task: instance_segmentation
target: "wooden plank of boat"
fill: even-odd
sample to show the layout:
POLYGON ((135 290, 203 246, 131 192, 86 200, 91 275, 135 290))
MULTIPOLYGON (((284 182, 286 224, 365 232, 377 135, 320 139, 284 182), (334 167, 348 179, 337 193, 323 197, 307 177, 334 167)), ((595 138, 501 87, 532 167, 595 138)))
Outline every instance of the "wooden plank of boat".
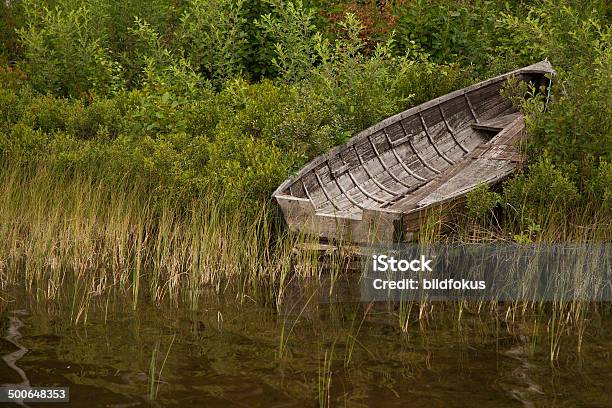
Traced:
POLYGON ((497 132, 501 131, 521 114, 514 113, 498 117, 485 121, 479 123, 475 123, 470 126, 475 129, 497 132))
POLYGON ((273 195, 281 207, 289 228, 329 240, 342 240, 357 243, 392 242, 418 228, 423 212, 432 207, 458 199, 482 183, 493 184, 505 178, 522 165, 522 158, 514 143, 524 135, 523 115, 500 93, 508 78, 515 77, 541 88, 549 86, 551 80, 545 76, 555 73, 547 60, 485 81, 440 97, 395 115, 359 133, 347 142, 314 159, 295 175, 281 184, 273 195))

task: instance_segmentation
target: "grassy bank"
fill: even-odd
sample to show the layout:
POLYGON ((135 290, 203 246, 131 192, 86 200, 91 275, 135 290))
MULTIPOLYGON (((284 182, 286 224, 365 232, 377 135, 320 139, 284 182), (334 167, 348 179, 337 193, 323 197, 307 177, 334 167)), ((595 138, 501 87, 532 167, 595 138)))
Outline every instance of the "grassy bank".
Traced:
MULTIPOLYGON (((260 300, 272 304, 281 303, 284 287, 289 280, 317 276, 347 267, 345 257, 331 258, 331 264, 320 264, 315 252, 294 250, 312 238, 286 230, 279 210, 269 201, 254 202, 245 200, 251 211, 227 211, 213 193, 182 206, 171 200, 161 199, 145 187, 128 180, 110 186, 105 182, 81 175, 58 176, 53 168, 5 163, 0 174, 0 232, 3 238, 0 248, 0 269, 3 285, 18 284, 55 298, 65 281, 81 283, 94 295, 111 288, 132 291, 136 300, 142 287, 153 300, 175 299, 185 287, 195 293, 207 286, 221 293, 225 287, 239 288, 242 295, 259 296, 260 300)), ((509 217, 499 210, 486 212, 479 217, 468 215, 477 206, 470 201, 489 201, 481 196, 499 195, 482 188, 468 198, 467 207, 461 206, 431 211, 415 241, 419 244, 509 242, 545 244, 552 243, 588 243, 611 242, 610 214, 593 212, 586 206, 572 212, 563 212, 551 207, 538 213, 540 224, 533 224, 523 231, 521 215, 509 217)), ((527 194, 522 200, 529 201, 531 197, 527 194)))

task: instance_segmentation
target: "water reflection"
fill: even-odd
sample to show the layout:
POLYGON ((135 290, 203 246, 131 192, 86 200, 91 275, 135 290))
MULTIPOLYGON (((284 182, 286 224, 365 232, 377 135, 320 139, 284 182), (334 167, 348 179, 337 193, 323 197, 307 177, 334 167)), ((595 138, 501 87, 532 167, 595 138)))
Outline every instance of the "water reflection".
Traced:
POLYGON ((612 406, 607 388, 612 381, 612 320, 607 313, 590 322, 580 354, 576 350, 577 337, 569 333, 562 337, 560 359, 550 365, 545 323, 535 316, 502 322, 465 307, 459 316, 458 308, 440 304, 428 305, 423 313, 417 304, 410 312, 412 317, 403 321, 398 305, 326 301, 326 286, 302 285, 289 291, 279 312, 249 299, 239 302, 231 293, 221 297, 206 294, 201 296, 198 309, 168 305, 155 306, 143 300, 134 311, 132 300, 115 294, 94 299, 78 325, 72 324, 76 308, 71 300, 46 302, 21 293, 13 294, 15 301, 3 305, 2 319, 3 340, 0 351, 4 361, 0 374, 0 383, 30 383, 34 386, 69 386, 72 406, 278 406, 380 406, 477 407, 582 406, 612 406), (418 321, 418 313, 430 314, 418 321))

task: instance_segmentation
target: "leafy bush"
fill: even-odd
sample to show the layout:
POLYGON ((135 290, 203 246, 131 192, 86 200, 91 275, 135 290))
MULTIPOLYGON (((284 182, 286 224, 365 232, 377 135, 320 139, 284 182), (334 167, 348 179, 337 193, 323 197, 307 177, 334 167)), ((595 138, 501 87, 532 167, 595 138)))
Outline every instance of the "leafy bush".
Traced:
POLYGON ((244 0, 189 0, 182 18, 179 30, 180 43, 190 61, 209 77, 218 83, 225 79, 237 76, 243 73, 248 52, 247 31, 246 27, 247 21, 244 0))
POLYGON ((24 111, 20 121, 28 124, 33 128, 46 133, 53 133, 57 131, 61 131, 66 130, 68 123, 71 119, 73 108, 75 104, 80 104, 80 101, 73 102, 66 98, 56 97, 50 94, 33 98, 28 107, 27 111, 24 111))
POLYGON ((384 2, 373 0, 354 0, 345 2, 321 1, 314 1, 310 2, 311 6, 315 3, 328 20, 325 24, 318 24, 320 25, 327 26, 332 35, 337 35, 341 30, 340 23, 346 19, 347 15, 354 15, 362 24, 363 28, 360 32, 360 39, 364 43, 364 47, 367 52, 374 51, 378 43, 385 43, 393 32, 396 22, 396 17, 393 13, 393 6, 392 2, 384 2))
POLYGON ((544 225, 565 216, 578 202, 580 196, 577 188, 568 175, 572 169, 567 167, 564 171, 553 164, 548 156, 544 156, 528 167, 528 174, 523 173, 504 183, 503 200, 510 216, 521 229, 533 224, 544 225))
POLYGON ((40 159, 45 160, 45 152, 49 139, 48 135, 39 130, 36 130, 22 123, 18 123, 11 128, 9 133, 0 132, 0 156, 5 156, 5 158, 15 158, 21 161, 35 160, 40 159))
POLYGON ((81 139, 91 139, 97 137, 102 139, 107 138, 115 138, 123 128, 123 118, 124 114, 120 111, 116 100, 110 99, 95 99, 86 105, 77 104, 74 109, 71 119, 67 126, 70 133, 81 139))
POLYGON ((432 0, 418 0, 406 5, 402 3, 395 7, 397 37, 399 50, 404 52, 410 49, 413 42, 431 54, 433 60, 440 63, 447 62, 460 62, 466 65, 474 65, 478 67, 484 67, 495 45, 496 38, 494 28, 497 15, 501 7, 511 7, 506 3, 491 1, 457 2, 432 0))
POLYGON ((601 51, 609 41, 609 24, 606 24, 601 2, 597 1, 551 0, 539 0, 528 5, 522 13, 502 12, 496 23, 497 36, 496 53, 512 56, 515 64, 524 65, 548 58, 557 69, 568 70, 577 64, 587 63, 601 51))
POLYGON ((601 160, 596 173, 590 181, 590 182, 586 189, 590 197, 592 203, 601 203, 601 208, 604 213, 612 210, 612 163, 601 160))
POLYGON ((12 125, 18 122, 19 119, 23 113, 23 100, 14 90, 0 88, 0 131, 9 132, 12 125))
POLYGON ((304 78, 315 62, 315 43, 317 39, 316 27, 313 23, 314 15, 314 10, 305 8, 301 0, 290 1, 278 0, 269 0, 274 12, 262 15, 260 19, 256 21, 256 26, 262 29, 274 46, 275 56, 271 61, 283 78, 289 81, 304 78))
POLYGON ((612 87, 610 83, 609 73, 612 69, 612 53, 609 49, 595 60, 575 66, 568 72, 560 71, 558 78, 553 85, 553 99, 546 112, 530 112, 529 132, 532 137, 530 146, 533 155, 541 154, 544 150, 548 151, 555 162, 561 164, 571 164, 578 169, 575 179, 581 187, 596 171, 595 167, 600 159, 612 161, 612 118, 607 108, 611 103, 612 87))
POLYGON ((466 205, 469 217, 478 220, 482 220, 486 218, 486 216, 492 214, 493 209, 501 202, 501 195, 492 191, 491 192, 487 184, 483 184, 467 194, 466 201, 466 205))
POLYGON ((58 5, 50 9, 36 1, 23 0, 27 26, 18 30, 19 35, 25 49, 26 69, 33 87, 42 92, 50 91, 60 95, 80 96, 80 94, 96 87, 98 91, 104 92, 106 84, 113 78, 112 63, 106 62, 106 56, 99 37, 94 29, 96 22, 92 20, 90 9, 85 5, 72 8, 63 8, 58 5))
MULTIPOLYGON (((500 36, 502 44, 498 49, 514 56, 522 64, 549 56, 558 73, 553 79, 551 99, 546 111, 541 109, 541 105, 528 102, 522 105, 527 116, 530 160, 534 160, 546 154, 549 161, 558 168, 573 170, 566 173, 582 194, 590 194, 600 198, 606 194, 598 181, 601 169, 600 163, 612 161, 612 117, 607 107, 611 106, 612 87, 609 74, 612 70, 612 52, 610 48, 611 32, 596 2, 580 6, 569 0, 558 2, 544 0, 528 6, 527 18, 503 13, 498 23, 499 29, 514 35, 500 36)), ((553 182, 542 179, 542 186, 549 186, 553 182)))
POLYGON ((23 24, 23 10, 21 2, 13 1, 2 1, 0 4, 0 64, 17 59, 20 53, 20 45, 18 37, 15 32, 16 28, 23 24))
POLYGON ((268 198, 272 188, 277 185, 284 179, 287 172, 287 167, 284 162, 281 150, 274 146, 257 139, 234 132, 223 131, 217 135, 216 140, 209 145, 208 151, 209 161, 206 168, 208 174, 212 176, 211 181, 212 186, 228 205, 234 206, 242 204, 245 200, 268 198))

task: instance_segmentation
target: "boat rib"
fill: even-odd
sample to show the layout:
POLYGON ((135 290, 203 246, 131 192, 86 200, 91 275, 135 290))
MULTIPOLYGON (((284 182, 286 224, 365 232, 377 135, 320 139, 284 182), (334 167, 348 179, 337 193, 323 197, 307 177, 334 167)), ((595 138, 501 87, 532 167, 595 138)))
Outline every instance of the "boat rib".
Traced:
POLYGON ((425 122, 421 112, 418 113, 419 117, 425 132, 429 141, 438 155, 440 156, 450 164, 454 166, 455 162, 448 158, 445 154, 441 152, 435 143, 429 132, 429 130, 425 122))
POLYGON ((442 119, 448 132, 449 132, 454 141, 465 153, 469 152, 462 143, 457 140, 454 130, 451 128, 446 118, 441 104, 438 107, 442 119))
POLYGON ((378 151, 371 137, 368 137, 368 139, 375 154, 375 155, 383 168, 394 180, 405 187, 410 188, 410 185, 400 179, 393 173, 391 171, 387 164, 384 161, 378 151))
MULTIPOLYGON (((411 170, 409 168, 403 161, 395 149, 391 149, 395 157, 399 164, 403 167, 406 172, 416 179, 422 181, 426 181, 427 179, 418 175, 411 170)), ((386 138, 390 145, 392 145, 392 143, 388 134, 384 128, 383 132, 386 138)))
POLYGON ((371 174, 370 170, 368 168, 365 164, 362 158, 359 154, 357 150, 353 144, 352 148, 354 149, 358 159, 362 168, 366 173, 370 180, 372 180, 378 187, 391 194, 395 196, 396 195, 401 194, 399 193, 389 189, 377 180, 375 176, 371 174))

